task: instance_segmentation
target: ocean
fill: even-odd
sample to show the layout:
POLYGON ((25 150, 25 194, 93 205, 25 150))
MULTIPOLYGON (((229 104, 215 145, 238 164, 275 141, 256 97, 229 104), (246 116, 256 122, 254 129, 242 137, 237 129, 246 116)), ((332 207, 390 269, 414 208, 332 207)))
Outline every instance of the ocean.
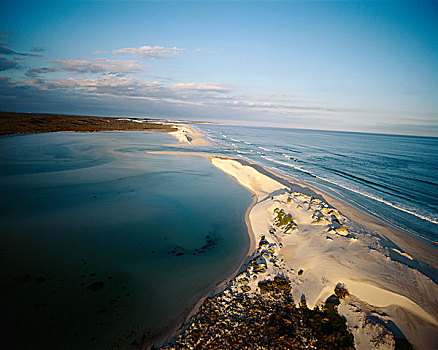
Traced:
POLYGON ((235 156, 251 160, 297 180, 334 195, 396 227, 429 242, 438 242, 438 138, 426 137, 327 131, 280 128, 215 125, 199 124, 198 128, 205 134, 212 143, 211 152, 235 156))

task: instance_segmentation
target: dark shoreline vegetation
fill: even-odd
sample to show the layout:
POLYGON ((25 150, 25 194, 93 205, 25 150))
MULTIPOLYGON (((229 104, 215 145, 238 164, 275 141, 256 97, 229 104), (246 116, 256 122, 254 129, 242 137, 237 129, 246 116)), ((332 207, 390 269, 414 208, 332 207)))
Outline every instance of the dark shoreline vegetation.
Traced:
POLYGON ((302 349, 306 348, 354 350, 354 339, 347 327, 345 319, 339 315, 337 308, 340 303, 339 299, 348 295, 348 291, 336 289, 334 294, 330 296, 321 308, 309 309, 304 298, 297 308, 292 298, 290 282, 286 278, 277 276, 271 281, 259 281, 260 293, 233 292, 229 289, 205 300, 200 309, 183 328, 181 332, 172 343, 164 348, 177 350, 190 349, 302 349))
POLYGON ((113 131, 149 131, 170 132, 178 130, 171 125, 167 125, 163 123, 158 123, 154 121, 147 121, 138 122, 122 118, 84 116, 54 114, 25 113, 0 112, 0 135, 36 133, 59 132, 90 132, 113 131))

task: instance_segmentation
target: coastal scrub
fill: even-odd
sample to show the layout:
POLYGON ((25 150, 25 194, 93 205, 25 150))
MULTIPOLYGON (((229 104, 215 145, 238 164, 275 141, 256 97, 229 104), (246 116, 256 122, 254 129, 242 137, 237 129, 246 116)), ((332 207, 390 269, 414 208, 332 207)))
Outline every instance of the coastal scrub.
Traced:
POLYGON ((261 293, 242 293, 228 289, 221 293, 205 300, 198 313, 193 317, 173 343, 164 348, 177 350, 188 349, 216 349, 220 348, 239 349, 300 349, 307 348, 335 350, 354 350, 354 341, 353 336, 348 330, 344 319, 338 314, 337 309, 340 300, 333 294, 321 309, 317 307, 313 310, 303 306, 297 308, 291 295, 291 284, 285 277, 277 276, 272 281, 266 280, 258 283, 261 293))

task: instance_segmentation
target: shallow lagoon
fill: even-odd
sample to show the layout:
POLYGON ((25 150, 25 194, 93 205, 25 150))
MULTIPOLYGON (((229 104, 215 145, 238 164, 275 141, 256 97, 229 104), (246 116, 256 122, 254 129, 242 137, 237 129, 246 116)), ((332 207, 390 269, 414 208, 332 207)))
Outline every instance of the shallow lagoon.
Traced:
POLYGON ((149 337, 164 329, 180 314, 194 303, 208 288, 238 265, 248 243, 244 214, 251 202, 251 195, 231 178, 211 166, 208 160, 200 157, 152 155, 144 151, 164 149, 166 144, 175 142, 169 134, 126 132, 94 134, 40 134, 0 138, 0 218, 2 229, 1 238, 1 297, 6 308, 2 312, 5 333, 16 348, 38 348, 91 349, 127 346, 145 334, 149 337))

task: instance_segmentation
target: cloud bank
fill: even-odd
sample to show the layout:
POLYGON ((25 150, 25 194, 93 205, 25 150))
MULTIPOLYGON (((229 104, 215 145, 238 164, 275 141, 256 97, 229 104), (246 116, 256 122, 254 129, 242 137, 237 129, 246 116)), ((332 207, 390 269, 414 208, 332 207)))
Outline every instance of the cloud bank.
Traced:
POLYGON ((20 66, 17 61, 19 61, 15 58, 7 58, 3 56, 0 56, 0 71, 3 71, 11 69, 16 69, 20 67, 20 66))
POLYGON ((103 58, 98 58, 91 60, 62 60, 58 59, 50 62, 57 66, 57 69, 75 74, 98 73, 128 73, 137 72, 143 70, 143 65, 139 61, 131 60, 114 60, 103 58))
POLYGON ((140 56, 144 58, 164 58, 171 55, 176 55, 181 53, 186 49, 175 47, 167 48, 160 46, 144 46, 137 48, 124 48, 111 51, 115 54, 128 54, 140 56))
POLYGON ((23 52, 18 52, 11 49, 6 45, 8 45, 6 42, 0 41, 0 54, 7 55, 26 56, 38 57, 42 57, 42 55, 40 54, 29 53, 23 52))

